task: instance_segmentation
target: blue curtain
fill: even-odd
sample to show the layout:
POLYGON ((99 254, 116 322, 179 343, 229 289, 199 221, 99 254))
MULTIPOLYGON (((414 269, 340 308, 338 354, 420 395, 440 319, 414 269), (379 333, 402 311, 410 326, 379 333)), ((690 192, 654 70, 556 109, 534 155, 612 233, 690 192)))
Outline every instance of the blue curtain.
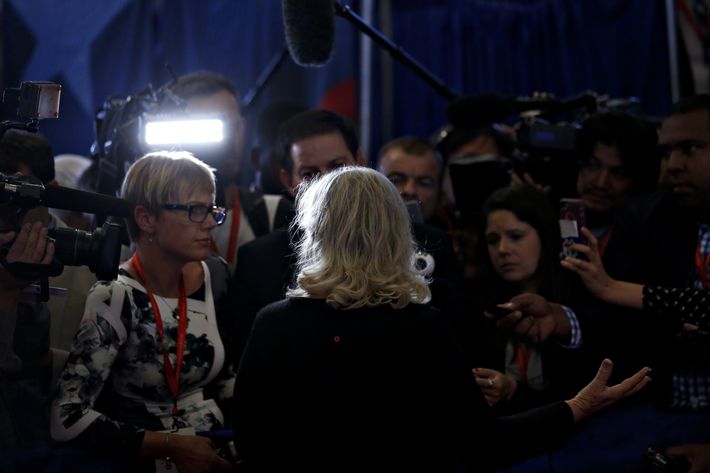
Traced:
MULTIPOLYGON (((145 88, 149 83, 157 88, 171 78, 165 64, 169 64, 177 75, 201 69, 219 71, 234 81, 242 94, 247 93, 272 58, 284 49, 284 40, 280 0, 99 0, 5 0, 3 12, 4 67, 3 72, 4 86, 17 86, 23 80, 52 80, 63 85, 59 120, 44 120, 39 129, 52 143, 56 153, 71 152, 87 155, 93 138, 93 115, 108 96, 127 96, 145 88)), ((289 57, 249 110, 248 122, 253 123, 257 114, 270 100, 291 100, 310 106, 317 106, 330 88, 355 75, 355 32, 338 21, 335 51, 332 60, 325 67, 308 69, 297 66, 289 57)))
MULTIPOLYGON (((529 95, 534 91, 550 92, 563 99, 591 90, 614 97, 639 97, 644 113, 661 116, 668 111, 671 100, 664 2, 659 0, 392 0, 394 41, 419 60, 460 95, 494 92, 512 96, 529 95)), ((393 129, 395 135, 411 133, 426 136, 444 123, 443 110, 446 103, 408 69, 395 66, 395 105, 393 129)))
MULTIPOLYGON (((284 47, 280 2, 276 0, 42 0, 3 0, 3 86, 15 86, 22 80, 54 80, 64 85, 59 120, 41 122, 40 129, 51 141, 56 151, 88 154, 93 137, 93 113, 108 96, 125 96, 143 89, 149 82, 158 87, 171 78, 164 64, 169 63, 178 75, 197 69, 213 69, 233 79, 243 94, 250 89, 268 62, 284 47)), ((460 94, 495 92, 511 95, 527 95, 534 91, 547 91, 565 99, 589 89, 615 97, 638 96, 644 113, 661 116, 668 111, 670 99, 664 5, 662 0, 393 0, 393 40, 460 94)), ((315 107, 330 90, 357 75, 357 30, 340 17, 336 21, 336 47, 332 60, 323 68, 302 68, 287 60, 249 112, 248 121, 253 125, 256 115, 270 100, 287 99, 315 107)), ((409 70, 397 65, 394 72, 392 135, 413 134, 427 136, 444 123, 444 100, 409 70)), ((373 144, 370 155, 390 136, 381 136, 378 100, 373 105, 373 144)))

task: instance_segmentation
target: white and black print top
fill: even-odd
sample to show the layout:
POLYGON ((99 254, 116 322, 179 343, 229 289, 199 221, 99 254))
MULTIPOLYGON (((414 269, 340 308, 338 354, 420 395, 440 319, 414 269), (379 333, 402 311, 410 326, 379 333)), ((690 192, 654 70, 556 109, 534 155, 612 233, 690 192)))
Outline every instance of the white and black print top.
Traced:
MULTIPOLYGON (((74 340, 68 361, 60 377, 51 408, 51 435, 57 441, 75 440, 90 449, 137 452, 145 430, 163 431, 173 427, 172 409, 173 401, 165 376, 162 350, 165 345, 174 364, 178 322, 177 317, 178 300, 156 296, 164 328, 165 342, 162 346, 158 341, 154 316, 145 288, 125 271, 120 271, 117 280, 97 282, 88 295, 83 318, 74 340)), ((178 420, 181 427, 189 426, 201 431, 220 429, 223 424, 222 412, 213 399, 208 399, 204 392, 208 384, 220 384, 214 391, 232 394, 233 376, 230 369, 223 369, 225 357, 223 344, 219 334, 208 266, 202 262, 205 276, 203 287, 187 297, 188 320, 186 341, 179 381, 178 420)))

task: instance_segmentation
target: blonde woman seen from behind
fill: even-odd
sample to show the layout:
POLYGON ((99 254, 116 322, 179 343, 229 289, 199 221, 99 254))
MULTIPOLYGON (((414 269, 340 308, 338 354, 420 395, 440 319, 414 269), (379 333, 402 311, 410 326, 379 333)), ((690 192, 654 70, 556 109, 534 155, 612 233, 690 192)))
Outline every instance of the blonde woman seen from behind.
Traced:
POLYGON ((305 185, 298 194, 295 232, 300 234, 297 281, 284 300, 265 307, 257 316, 235 381, 234 404, 235 443, 243 471, 457 471, 457 465, 466 464, 470 471, 486 471, 518 461, 564 441, 571 435, 576 421, 642 388, 648 380, 646 369, 616 386, 606 387, 612 364, 606 359, 596 378, 573 399, 507 418, 495 418, 465 364, 443 315, 426 304, 430 296, 425 280, 414 268, 414 250, 406 208, 394 186, 381 174, 363 167, 347 167, 331 171, 305 185))

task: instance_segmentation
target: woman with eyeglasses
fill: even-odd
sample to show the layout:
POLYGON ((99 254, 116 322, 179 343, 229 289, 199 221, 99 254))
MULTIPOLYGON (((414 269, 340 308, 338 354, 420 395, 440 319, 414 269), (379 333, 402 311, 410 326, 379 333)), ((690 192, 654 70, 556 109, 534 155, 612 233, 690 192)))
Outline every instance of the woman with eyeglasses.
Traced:
POLYGON ((51 408, 51 435, 57 441, 68 441, 97 452, 107 452, 127 458, 145 457, 154 459, 159 472, 175 465, 180 472, 230 471, 230 464, 218 456, 208 436, 195 436, 195 432, 221 430, 224 424, 219 395, 223 391, 229 397, 233 376, 218 328, 218 307, 228 276, 226 265, 219 260, 209 258, 210 232, 225 219, 225 209, 214 206, 215 178, 211 168, 187 152, 161 152, 149 154, 136 161, 127 172, 121 191, 122 197, 136 205, 133 214, 126 221, 135 252, 121 267, 117 280, 97 282, 88 295, 82 322, 76 335, 51 408))

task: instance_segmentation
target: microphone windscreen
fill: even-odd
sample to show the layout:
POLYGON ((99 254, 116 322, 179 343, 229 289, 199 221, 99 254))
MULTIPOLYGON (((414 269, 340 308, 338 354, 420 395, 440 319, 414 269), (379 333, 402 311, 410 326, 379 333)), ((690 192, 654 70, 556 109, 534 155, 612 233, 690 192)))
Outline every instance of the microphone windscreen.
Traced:
POLYGON ((286 42, 290 53, 294 61, 301 66, 323 66, 328 62, 333 52, 335 36, 335 9, 333 0, 282 0, 283 19, 286 42))
POLYGON ((104 215, 109 215, 119 217, 129 217, 132 213, 135 206, 126 200, 102 194, 87 192, 59 186, 47 186, 42 193, 41 199, 43 204, 47 207, 104 215))

